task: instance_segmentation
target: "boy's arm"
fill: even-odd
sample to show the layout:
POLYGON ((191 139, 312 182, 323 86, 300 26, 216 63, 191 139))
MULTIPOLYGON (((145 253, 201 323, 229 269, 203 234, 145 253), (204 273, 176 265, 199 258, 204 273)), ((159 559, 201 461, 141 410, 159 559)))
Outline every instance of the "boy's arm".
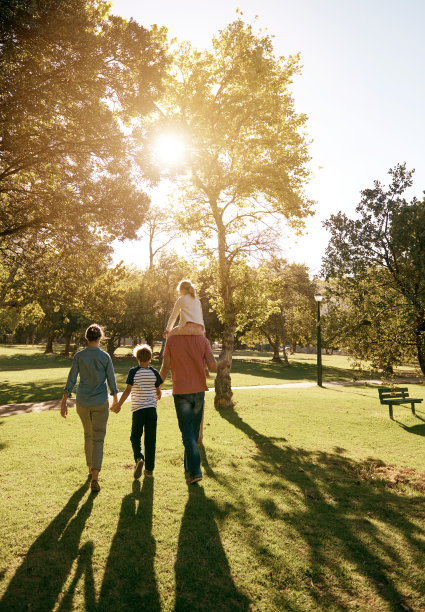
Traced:
POLYGON ((127 385, 126 389, 125 390, 122 394, 116 405, 111 406, 111 411, 118 413, 121 409, 122 406, 125 402, 130 394, 132 389, 132 385, 127 385))

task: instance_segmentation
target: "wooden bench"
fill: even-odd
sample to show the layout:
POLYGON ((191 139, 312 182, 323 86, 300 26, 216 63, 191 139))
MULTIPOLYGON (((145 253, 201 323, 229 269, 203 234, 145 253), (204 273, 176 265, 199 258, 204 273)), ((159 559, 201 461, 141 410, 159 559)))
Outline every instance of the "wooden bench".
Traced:
POLYGON ((421 399, 415 398, 411 398, 408 392, 408 388, 398 388, 394 389, 387 387, 378 388, 379 398, 381 404, 389 406, 389 416, 393 421, 393 405, 410 404, 411 406, 412 413, 415 414, 415 404, 424 401, 421 399))

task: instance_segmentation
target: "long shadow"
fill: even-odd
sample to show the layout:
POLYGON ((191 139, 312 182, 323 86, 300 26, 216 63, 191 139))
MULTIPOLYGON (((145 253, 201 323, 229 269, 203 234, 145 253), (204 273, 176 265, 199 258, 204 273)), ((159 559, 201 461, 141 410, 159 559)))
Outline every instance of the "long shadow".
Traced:
POLYGON ((54 609, 57 599, 70 572, 74 561, 79 556, 79 541, 87 520, 91 513, 95 494, 90 494, 78 510, 78 506, 89 486, 88 480, 72 496, 64 508, 55 518, 41 535, 37 538, 28 551, 22 564, 17 570, 10 582, 0 603, 0 611, 33 611, 47 612, 54 609))
POLYGON ((74 577, 56 612, 71 612, 75 609, 73 605, 73 599, 77 585, 82 576, 84 576, 85 611, 90 612, 95 611, 96 604, 95 601, 95 591, 93 569, 92 561, 94 546, 92 542, 86 542, 79 551, 77 567, 74 577))
POLYGON ((161 609, 154 568, 154 562, 156 550, 156 542, 152 534, 152 515, 154 484, 153 478, 144 477, 142 489, 138 480, 134 480, 132 493, 123 497, 117 530, 113 539, 107 562, 99 599, 98 610, 108 612, 115 611, 126 612, 143 611, 156 612, 161 609))
MULTIPOLYGON (((411 610, 409 603, 400 591, 394 564, 400 568, 405 561, 395 547, 392 539, 385 538, 374 522, 378 521, 397 538, 402 538, 414 557, 416 567, 425 566, 425 547, 420 526, 424 503, 423 497, 403 496, 381 485, 359 479, 362 464, 344 457, 339 453, 314 453, 288 446, 282 448, 273 443, 272 439, 261 434, 239 416, 235 409, 221 409, 220 415, 254 441, 257 447, 257 468, 263 471, 267 487, 293 496, 293 508, 284 513, 278 509, 272 499, 266 500, 259 495, 257 499, 258 508, 266 520, 278 520, 305 541, 309 557, 309 567, 303 579, 314 605, 319 609, 351 610, 349 600, 357 597, 347 567, 354 567, 356 572, 365 579, 369 587, 388 610, 411 610)), ((268 554, 260 531, 253 531, 245 524, 253 551, 272 572, 279 572, 272 554, 268 554)), ((417 591, 414 577, 405 572, 406 591, 417 591)), ((290 600, 282 596, 275 604, 279 607, 291 606, 290 600)), ((281 587, 296 586, 297 577, 291 586, 289 578, 281 587)))
POLYGON ((219 612, 230 612, 250 610, 250 603, 247 597, 238 591, 234 583, 228 561, 221 540, 220 535, 216 522, 216 518, 223 518, 229 510, 220 510, 214 502, 206 497, 203 488, 197 485, 190 485, 188 493, 188 499, 182 520, 178 544, 178 551, 175 565, 176 585, 176 599, 175 608, 176 612, 221 610, 219 612))

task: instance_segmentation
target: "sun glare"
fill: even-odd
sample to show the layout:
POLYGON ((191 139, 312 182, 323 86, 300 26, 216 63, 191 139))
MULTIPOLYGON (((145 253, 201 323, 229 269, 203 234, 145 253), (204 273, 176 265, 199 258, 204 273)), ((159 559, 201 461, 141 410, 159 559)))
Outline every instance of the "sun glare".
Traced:
POLYGON ((163 165, 166 166, 176 165, 182 161, 186 152, 186 147, 184 141, 179 135, 173 134, 163 134, 157 138, 154 146, 154 150, 159 162, 163 165))

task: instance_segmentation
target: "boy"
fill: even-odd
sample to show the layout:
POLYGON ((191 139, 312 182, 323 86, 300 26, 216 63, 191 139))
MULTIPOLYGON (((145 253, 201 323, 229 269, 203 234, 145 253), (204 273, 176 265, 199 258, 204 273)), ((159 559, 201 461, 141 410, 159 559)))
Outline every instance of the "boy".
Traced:
POLYGON ((137 359, 139 365, 130 369, 126 381, 127 386, 120 399, 114 411, 118 413, 131 392, 132 426, 130 441, 132 445, 135 461, 134 478, 140 478, 145 462, 145 476, 152 476, 155 464, 156 431, 157 423, 157 400, 161 399, 161 391, 159 387, 163 382, 157 370, 149 365, 152 358, 152 349, 147 345, 137 345, 132 353, 137 359), (143 430, 145 431, 144 443, 145 449, 145 457, 142 452, 141 441, 143 430))

